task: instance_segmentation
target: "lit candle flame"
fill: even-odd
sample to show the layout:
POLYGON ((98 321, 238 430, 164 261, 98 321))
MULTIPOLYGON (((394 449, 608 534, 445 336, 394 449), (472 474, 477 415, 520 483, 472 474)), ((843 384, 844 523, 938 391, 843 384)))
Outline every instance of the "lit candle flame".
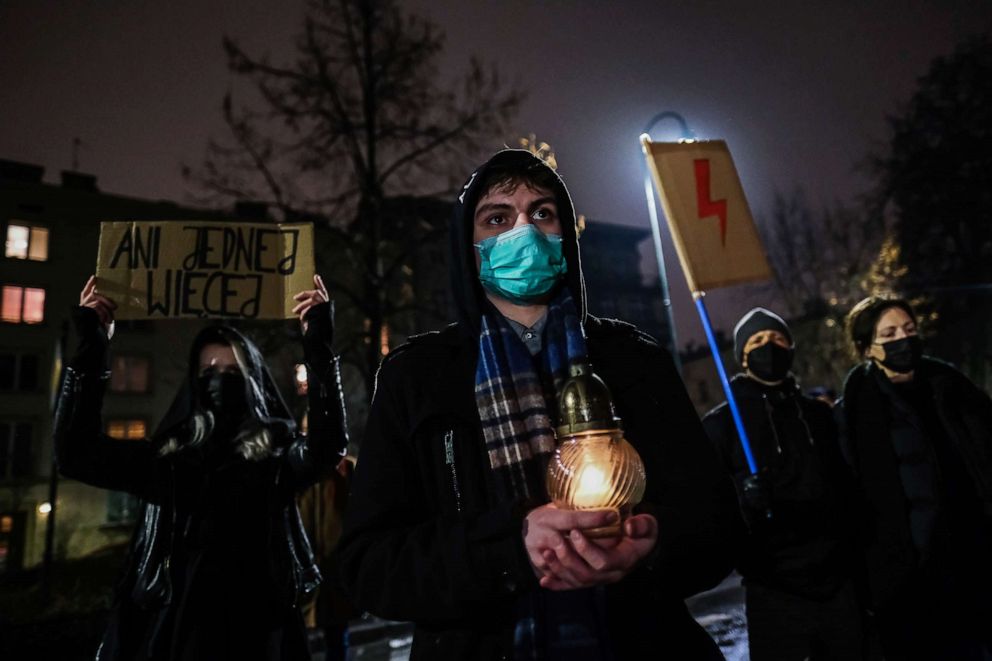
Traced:
POLYGON ((605 506, 611 494, 611 485, 606 473, 603 469, 594 464, 585 464, 580 470, 577 488, 574 498, 575 505, 580 508, 593 508, 605 506))

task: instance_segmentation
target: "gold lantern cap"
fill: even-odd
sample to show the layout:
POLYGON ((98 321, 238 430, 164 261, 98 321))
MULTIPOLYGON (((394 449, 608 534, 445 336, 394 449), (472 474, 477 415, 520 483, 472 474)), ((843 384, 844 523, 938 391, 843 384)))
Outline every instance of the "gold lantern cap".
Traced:
POLYGON ((610 393, 604 381, 594 373, 588 360, 579 360, 571 363, 569 370, 569 376, 562 388, 559 400, 559 424, 556 435, 560 438, 593 431, 621 431, 621 420, 616 416, 610 393))

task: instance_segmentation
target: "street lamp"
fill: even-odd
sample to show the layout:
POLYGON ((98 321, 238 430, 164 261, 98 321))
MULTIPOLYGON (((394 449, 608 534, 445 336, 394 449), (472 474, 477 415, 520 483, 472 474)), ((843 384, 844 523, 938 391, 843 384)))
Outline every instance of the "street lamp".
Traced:
MULTIPOLYGON (((681 372, 681 367, 676 338, 676 333, 662 245, 660 225, 652 182, 646 161, 642 159, 642 167, 644 187, 650 219, 655 253, 659 268, 659 276, 665 319, 668 326, 670 343, 668 347, 677 368, 681 372)), ((674 111, 664 111, 654 116, 644 129, 643 134, 648 134, 660 122, 667 119, 672 119, 678 123, 681 131, 682 138, 686 140, 694 140, 695 136, 682 116, 674 111)))

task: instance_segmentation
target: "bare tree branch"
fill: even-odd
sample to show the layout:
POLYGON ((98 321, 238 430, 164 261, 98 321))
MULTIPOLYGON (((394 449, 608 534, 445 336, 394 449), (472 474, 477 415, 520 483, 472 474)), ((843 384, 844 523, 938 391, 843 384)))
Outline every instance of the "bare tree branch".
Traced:
POLYGON ((453 191, 473 160, 504 140, 500 134, 524 97, 517 88, 505 86, 497 72, 472 59, 462 78, 449 85, 437 69, 445 38, 432 22, 405 11, 396 0, 309 0, 292 59, 279 63, 247 53, 230 37, 222 42, 230 70, 249 85, 235 107, 233 94, 224 97, 222 109, 229 135, 228 142, 210 141, 201 167, 185 169, 188 180, 215 200, 251 200, 267 202, 287 219, 313 219, 318 267, 339 298, 338 321, 347 359, 363 370, 369 396, 379 360, 378 339, 384 325, 393 333, 415 332, 418 315, 435 313, 415 289, 415 283, 436 283, 444 275, 424 273, 440 264, 419 258, 422 251, 435 246, 444 233, 446 210, 416 194, 424 190, 453 191))

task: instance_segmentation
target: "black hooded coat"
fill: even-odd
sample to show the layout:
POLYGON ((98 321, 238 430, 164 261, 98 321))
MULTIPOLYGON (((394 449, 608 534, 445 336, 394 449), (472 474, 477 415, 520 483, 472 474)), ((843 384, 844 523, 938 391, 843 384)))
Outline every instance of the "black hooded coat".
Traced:
POLYGON ((225 659, 268 661, 309 658, 305 629, 299 607, 322 581, 296 506, 296 493, 331 472, 347 445, 343 405, 334 357, 329 353, 331 326, 330 304, 311 309, 308 344, 323 347, 324 352, 308 349, 308 359, 323 353, 331 364, 309 365, 310 428, 308 436, 301 435, 255 344, 230 327, 216 326, 202 330, 191 347, 189 375, 150 441, 116 441, 103 434, 100 414, 107 379, 106 366, 107 340, 92 309, 78 308, 73 312, 82 346, 65 371, 55 422, 55 451, 61 474, 98 487, 127 492, 142 500, 123 576, 118 585, 110 620, 96 657, 98 661, 225 659), (249 460, 243 453, 244 436, 190 442, 197 405, 196 375, 201 347, 218 341, 235 347, 245 380, 248 415, 239 428, 244 432, 267 432, 270 447, 249 460))
MULTIPOLYGON (((770 493, 771 520, 766 518, 765 512, 747 512, 750 525, 748 535, 741 541, 737 568, 747 583, 757 583, 813 600, 827 600, 855 575, 853 564, 855 525, 849 521, 851 508, 856 503, 853 479, 841 453, 836 426, 830 406, 805 396, 791 377, 778 386, 766 386, 740 373, 730 381, 756 460, 770 493)), ((750 472, 728 405, 725 401, 704 416, 703 424, 726 467, 733 476, 743 508, 747 507, 742 485, 750 472)))
MULTIPOLYGON (((548 167, 526 151, 501 151, 474 174, 458 199, 451 227, 450 271, 459 320, 443 330, 415 337, 388 355, 381 366, 338 551, 343 583, 358 606, 384 618, 413 621, 416 626, 411 659, 514 659, 514 633, 520 596, 540 589, 522 541, 522 522, 537 502, 502 503, 495 495, 474 392, 481 310, 489 305, 480 287, 472 242, 472 217, 488 168, 513 160, 548 167)), ((650 512, 658 519, 658 544, 646 560, 623 580, 606 588, 606 617, 612 651, 616 660, 654 658, 661 654, 680 659, 721 658, 717 647, 689 615, 682 599, 717 584, 732 569, 731 540, 741 525, 734 490, 704 433, 669 354, 652 339, 629 324, 586 315, 574 212, 565 186, 558 179, 555 188, 567 268, 566 284, 578 304, 593 367, 610 389, 627 438, 640 453, 647 471, 646 495, 638 511, 650 512)))

